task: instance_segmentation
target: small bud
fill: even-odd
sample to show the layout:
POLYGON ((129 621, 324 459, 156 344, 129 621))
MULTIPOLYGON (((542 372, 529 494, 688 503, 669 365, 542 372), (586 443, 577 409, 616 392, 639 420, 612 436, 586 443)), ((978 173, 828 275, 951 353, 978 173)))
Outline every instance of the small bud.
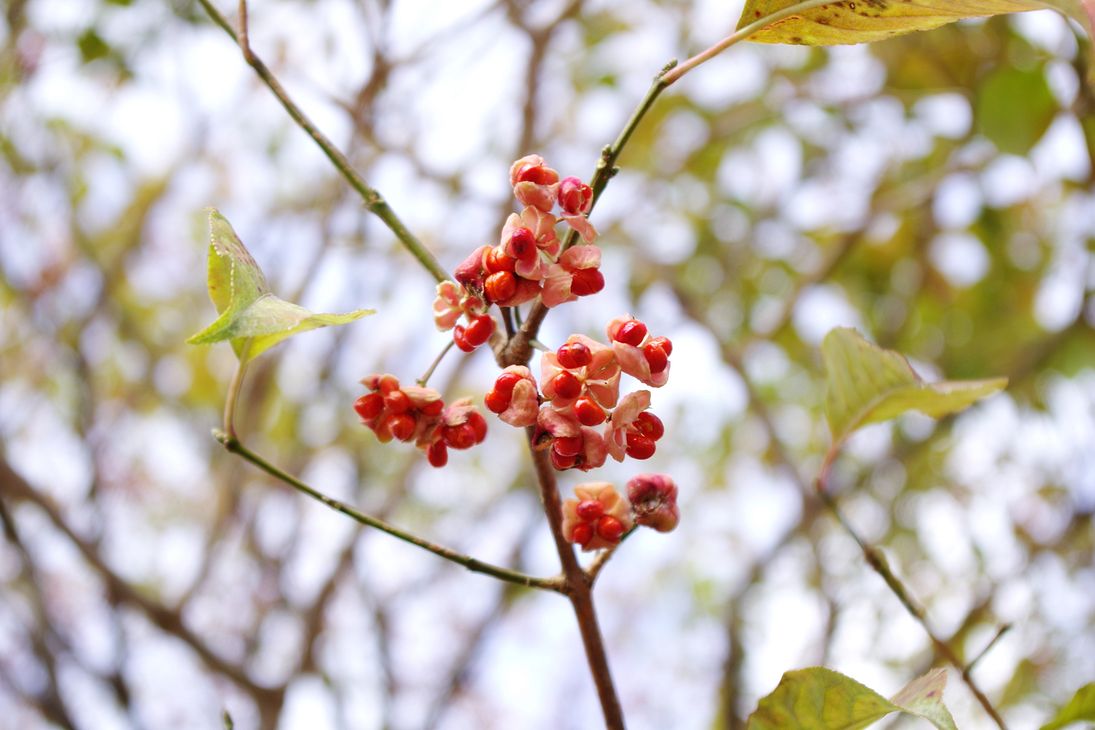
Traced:
POLYGON ((566 214, 575 215, 586 212, 592 203, 593 192, 591 188, 576 177, 566 177, 561 180, 558 189, 558 201, 561 208, 566 214))
POLYGON ((679 523, 680 515, 677 499, 678 489, 671 477, 661 474, 641 474, 628 481, 627 488, 628 496, 632 506, 632 512, 638 524, 649 527, 660 532, 672 531, 679 523))

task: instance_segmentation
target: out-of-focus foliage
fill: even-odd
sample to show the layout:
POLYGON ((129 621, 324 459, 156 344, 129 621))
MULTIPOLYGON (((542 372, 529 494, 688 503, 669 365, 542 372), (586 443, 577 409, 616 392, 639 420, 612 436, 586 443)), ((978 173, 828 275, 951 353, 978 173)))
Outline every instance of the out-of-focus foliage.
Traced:
MULTIPOLYGON (((492 420, 489 441, 433 471, 414 449, 376 443, 350 409, 369 371, 418 378, 445 342, 429 315, 435 283, 373 218, 254 77, 227 36, 188 1, 15 0, 5 5, 0 63, 0 556, 0 727, 218 727, 227 708, 238 727, 590 727, 599 716, 571 616, 555 597, 506 588, 357 527, 293 494, 222 450, 211 437, 236 360, 228 348, 183 345, 212 315, 205 288, 205 206, 224 210, 279 295, 320 312, 375 307, 380 315, 282 343, 253 365, 236 425, 250 446, 339 499, 477 556, 544 576, 557 570, 518 433, 492 420)), ((1083 83, 1087 55, 1062 16, 1041 12, 960 23, 871 45, 828 49, 738 45, 667 92, 636 133, 592 218, 602 237, 606 291, 552 311, 541 339, 555 347, 573 330, 598 336, 609 319, 628 310, 674 340, 673 377, 653 401, 668 430, 647 470, 670 472, 681 487, 682 525, 671 536, 635 535, 604 570, 596 595, 623 704, 634 727, 738 727, 787 670, 822 663, 888 695, 939 662, 926 638, 807 489, 829 444, 819 343, 832 326, 855 326, 880 346, 906 353, 924 381, 1008 376, 1007 391, 939 423, 913 414, 854 435, 829 480, 837 501, 921 601, 935 630, 969 661, 1010 624, 973 674, 1013 727, 1038 726, 1095 676, 1095 351, 1092 241, 1095 236, 1095 95, 1083 83)), ((449 269, 477 245, 494 242, 511 202, 506 172, 512 159, 535 150, 565 174, 588 175, 660 67, 717 41, 737 24, 740 2, 262 2, 251 4, 252 43, 297 99, 449 269)), ((483 394, 496 370, 487 353, 447 358, 431 382, 452 397, 483 394)), ((963 684, 953 675, 945 698, 961 728, 988 726, 963 684)), ((623 484, 635 469, 612 465, 594 476, 623 484)))

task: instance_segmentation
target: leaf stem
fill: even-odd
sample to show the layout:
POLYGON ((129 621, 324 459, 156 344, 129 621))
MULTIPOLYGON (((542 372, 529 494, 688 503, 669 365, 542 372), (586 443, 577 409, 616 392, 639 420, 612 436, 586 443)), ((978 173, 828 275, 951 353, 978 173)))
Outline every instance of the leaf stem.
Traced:
POLYGON ((210 0, 198 0, 213 21, 225 31, 240 47, 245 61, 251 66, 297 124, 321 149, 330 161, 362 199, 368 209, 382 221, 403 245, 438 282, 446 280, 448 275, 436 258, 410 231, 390 207, 379 192, 368 185, 362 177, 356 172, 348 159, 315 125, 292 99, 273 73, 252 50, 248 41, 247 7, 246 0, 239 1, 240 30, 238 34, 224 16, 215 8, 210 0))
POLYGON ((450 337, 447 343, 441 351, 435 358, 425 372, 416 382, 420 387, 425 387, 428 381, 440 363, 455 344, 454 340, 450 337))
POLYGON ((488 563, 426 540, 377 518, 361 512, 315 489, 299 479, 282 470, 245 446, 237 439, 222 432, 214 432, 214 436, 226 450, 239 456, 268 474, 328 507, 349 517, 360 524, 382 531, 404 542, 418 547, 466 568, 470 571, 488 575, 503 581, 525 587, 565 593, 563 578, 539 578, 488 563))
POLYGON ((237 407, 248 363, 248 357, 253 340, 252 338, 246 338, 243 343, 238 358, 239 362, 231 380, 226 397, 223 419, 223 430, 232 441, 237 439, 234 421, 235 412, 237 407))
POLYGON ((688 59, 665 74, 663 80, 667 86, 673 84, 688 72, 732 46, 777 23, 804 11, 826 4, 831 4, 834 0, 805 0, 763 17, 742 27, 702 52, 688 59))

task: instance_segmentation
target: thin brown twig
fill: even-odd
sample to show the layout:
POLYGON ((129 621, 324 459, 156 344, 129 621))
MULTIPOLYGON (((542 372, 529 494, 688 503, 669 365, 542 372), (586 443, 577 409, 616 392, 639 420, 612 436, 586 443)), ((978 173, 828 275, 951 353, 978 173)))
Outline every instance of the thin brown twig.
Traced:
POLYGON ((535 428, 529 426, 527 434, 541 496, 542 504, 563 570, 566 588, 565 592, 570 601, 577 620, 590 671, 596 687, 607 730, 622 730, 625 726, 622 708, 616 692, 592 598, 592 586, 585 572, 577 561, 572 544, 567 541, 562 530, 563 514, 554 469, 545 450, 534 449, 535 428))
POLYGON ((1001 730, 1006 730, 1006 724, 987 696, 973 679, 967 666, 947 642, 938 637, 930 625, 925 611, 912 597, 904 584, 891 569, 882 552, 862 537, 842 512, 827 488, 828 484, 819 477, 815 485, 818 496, 843 529, 859 546, 866 562, 883 580, 908 613, 919 623, 939 655, 961 672, 962 679, 988 715, 1001 730))
POLYGON ((558 578, 539 578, 491 564, 426 540, 377 518, 359 511, 319 491, 274 465, 236 440, 218 431, 215 435, 229 453, 234 453, 273 477, 315 500, 363 525, 382 531, 400 540, 423 549, 469 570, 525 587, 564 592, 563 582, 558 578))
POLYGON ((365 182, 346 157, 318 128, 292 99, 274 74, 252 50, 248 41, 246 0, 240 0, 240 17, 241 27, 238 33, 209 0, 198 0, 209 16, 240 46, 244 59, 255 71, 297 124, 321 149, 325 155, 359 195, 368 209, 382 221, 403 245, 437 281, 444 281, 448 275, 436 258, 423 243, 419 241, 390 207, 380 193, 365 182))

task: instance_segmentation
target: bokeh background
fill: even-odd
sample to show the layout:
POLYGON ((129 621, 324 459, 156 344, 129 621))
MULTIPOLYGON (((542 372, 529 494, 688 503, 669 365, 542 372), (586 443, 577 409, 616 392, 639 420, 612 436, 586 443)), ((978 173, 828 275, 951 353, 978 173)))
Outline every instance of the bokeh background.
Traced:
MULTIPOLYGON (((595 728, 601 720, 569 606, 556 596, 508 588, 352 524, 260 474, 212 440, 235 359, 229 348, 182 344, 215 315, 205 293, 205 206, 216 206, 231 220, 280 295, 322 312, 375 306, 379 314, 346 327, 305 334, 262 356, 245 388, 240 429, 248 445, 332 495, 459 550, 543 576, 558 571, 520 434, 494 419, 488 442, 435 471, 409 446, 377 444, 350 409, 366 373, 388 371, 413 381, 446 342, 429 314, 434 282, 373 217, 248 68, 228 36, 191 0, 9 0, 0 30, 0 728, 217 728, 226 709, 240 728, 595 728)), ((649 464, 612 465, 589 476, 622 482, 641 469, 671 472, 682 488, 683 523, 674 534, 637 533, 606 568, 596 594, 619 690, 633 728, 736 728, 786 670, 824 663, 888 695, 941 659, 844 533, 808 495, 827 441, 818 342, 830 327, 846 324, 907 355, 925 378, 1009 376, 1009 389, 952 420, 909 416, 859 433, 837 465, 832 486, 853 525, 879 546, 925 608, 933 628, 969 660, 1010 624, 973 674, 1014 728, 1034 727, 1095 674, 1095 304, 1095 95, 1083 82, 1086 54, 1070 24, 1049 11, 954 25, 865 48, 734 47, 665 93, 637 133, 593 217, 605 252, 606 291, 550 313, 541 339, 555 347, 572 331, 599 336, 609 318, 630 310, 675 342, 672 379, 653 399, 670 432, 649 464)), ((587 177, 660 67, 715 42, 735 26, 741 2, 601 1, 258 0, 250 7, 252 44, 303 107, 449 268, 496 234, 511 205, 508 163, 535 150, 563 173, 587 177)), ((447 357, 432 382, 451 396, 481 396, 497 371, 487 352, 447 357)), ((945 697, 962 728, 988 727, 988 720, 954 672, 945 697)), ((588 476, 565 472, 563 492, 588 476)))

